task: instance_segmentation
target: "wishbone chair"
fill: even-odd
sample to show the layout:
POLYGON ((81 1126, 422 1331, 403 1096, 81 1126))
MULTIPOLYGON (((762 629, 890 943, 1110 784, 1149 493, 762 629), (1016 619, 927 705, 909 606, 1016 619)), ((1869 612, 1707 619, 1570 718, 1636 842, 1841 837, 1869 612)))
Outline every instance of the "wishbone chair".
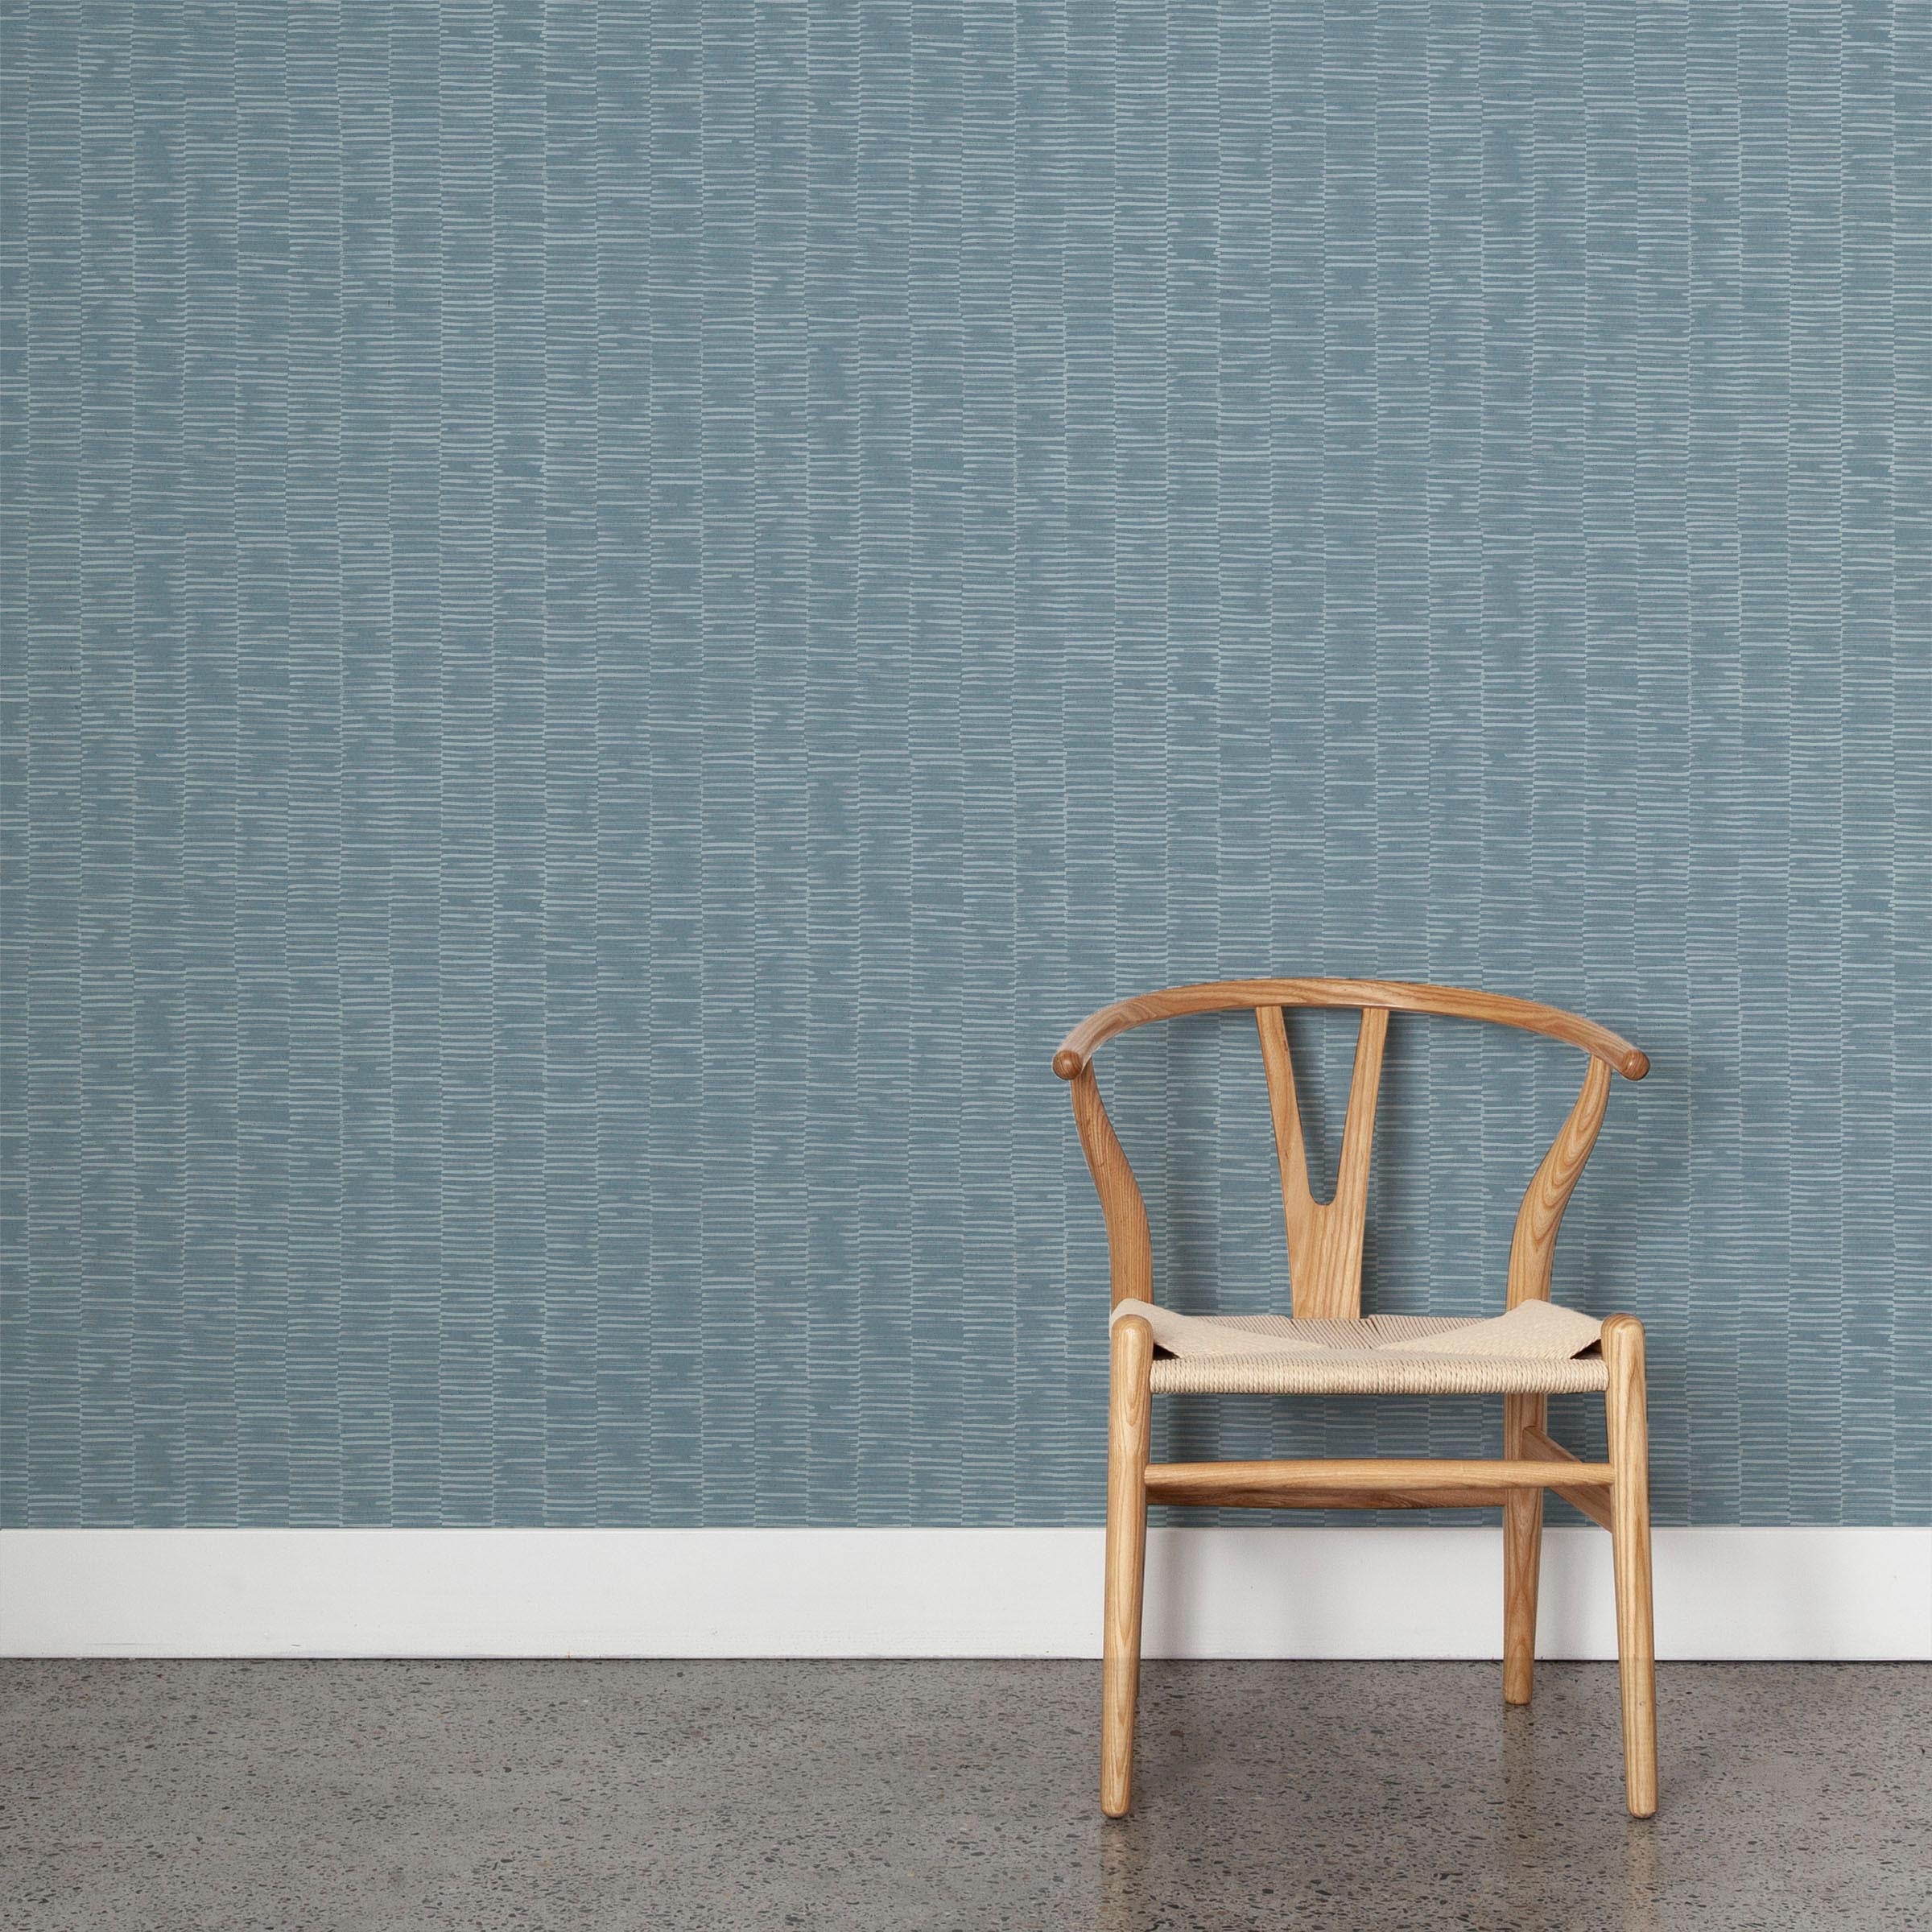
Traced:
POLYGON ((1069 1084, 1076 1125, 1106 1224, 1113 1306, 1154 1302, 1152 1255, 1145 1202, 1102 1102, 1092 1058, 1102 1044, 1134 1026, 1186 1015, 1250 1009, 1256 1015, 1283 1188, 1294 1321, 1323 1340, 1341 1336, 1331 1360, 1304 1351, 1286 1362, 1162 1356, 1143 1315, 1117 1315, 1112 1330, 1104 1595, 1101 1791, 1103 1811, 1119 1817, 1130 1805, 1148 1504, 1322 1508, 1501 1507, 1504 1526, 1504 1699, 1524 1705, 1532 1691, 1544 1488, 1553 1489, 1612 1535, 1628 1810, 1639 1818, 1655 1812, 1657 1789, 1644 1331, 1635 1317, 1615 1314, 1602 1323, 1598 1352, 1567 1359, 1487 1355, 1479 1368, 1426 1356, 1427 1338, 1474 1323, 1411 1319, 1379 1358, 1360 1308, 1368 1168, 1389 1013, 1443 1015, 1500 1024, 1555 1038, 1589 1055, 1579 1096, 1530 1184, 1517 1216, 1507 1274, 1507 1309, 1548 1298, 1558 1226, 1601 1125, 1612 1071, 1637 1081, 1649 1071, 1645 1054, 1600 1025, 1551 1007, 1510 997, 1422 984, 1322 978, 1228 980, 1179 986, 1114 1002, 1075 1026, 1054 1055, 1054 1071, 1069 1084), (1475 1389, 1503 1396, 1504 1459, 1325 1459, 1150 1464, 1150 1396, 1166 1392, 1465 1393, 1475 1389), (1361 1016, 1335 1193, 1325 1203, 1312 1199, 1283 1010, 1291 1007, 1359 1009, 1361 1016), (1608 1460, 1584 1463, 1546 1433, 1549 1393, 1600 1389, 1607 1406, 1608 1460))

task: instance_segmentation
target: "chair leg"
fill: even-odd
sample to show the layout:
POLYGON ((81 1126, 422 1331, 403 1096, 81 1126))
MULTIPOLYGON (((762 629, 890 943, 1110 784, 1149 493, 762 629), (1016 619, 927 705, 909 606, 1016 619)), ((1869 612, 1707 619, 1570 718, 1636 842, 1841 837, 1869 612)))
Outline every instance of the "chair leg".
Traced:
POLYGON ((1105 1552, 1101 1776, 1101 1808, 1108 1817, 1122 1816, 1130 1806, 1134 1727, 1140 1659, 1146 1532, 1146 1472, 1149 1458, 1152 1335, 1146 1321, 1131 1316, 1113 1325, 1111 1348, 1108 1506, 1105 1552))
MULTIPOLYGON (((1522 1706, 1530 1702, 1533 1689, 1545 1491, 1539 1488, 1511 1491, 1504 1502, 1504 1698, 1506 1703, 1522 1706)), ((1525 1430, 1545 1427, 1546 1398, 1538 1394, 1505 1397, 1505 1457, 1520 1460, 1525 1430)))
POLYGON ((1654 1653, 1648 1488, 1648 1460, 1644 1332, 1640 1323, 1629 1315, 1613 1315, 1604 1323, 1601 1346, 1610 1373, 1606 1403, 1609 1457, 1614 1472, 1612 1492, 1612 1541, 1628 1808, 1633 1816, 1648 1817, 1655 1812, 1657 1799, 1655 1728, 1654 1653))

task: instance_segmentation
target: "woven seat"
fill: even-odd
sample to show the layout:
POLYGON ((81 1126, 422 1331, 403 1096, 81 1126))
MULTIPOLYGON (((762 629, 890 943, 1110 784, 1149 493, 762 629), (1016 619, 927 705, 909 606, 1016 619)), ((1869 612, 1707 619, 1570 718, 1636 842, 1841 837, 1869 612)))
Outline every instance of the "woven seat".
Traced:
POLYGON ((1428 1341, 1487 1325, 1477 1319, 1382 1315, 1356 1319, 1295 1319, 1277 1316, 1199 1318, 1234 1336, 1245 1333, 1315 1342, 1319 1354, 1174 1354, 1156 1348, 1149 1383, 1153 1393, 1253 1393, 1312 1395, 1449 1395, 1548 1394, 1600 1392, 1608 1387, 1608 1369, 1600 1352, 1563 1358, 1537 1355, 1432 1353, 1428 1341))

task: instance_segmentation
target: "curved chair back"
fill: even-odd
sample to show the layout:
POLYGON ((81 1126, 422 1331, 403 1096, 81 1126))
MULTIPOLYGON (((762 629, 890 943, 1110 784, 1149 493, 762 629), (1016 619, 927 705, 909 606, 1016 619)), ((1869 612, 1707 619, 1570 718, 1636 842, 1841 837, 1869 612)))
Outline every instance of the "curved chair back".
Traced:
POLYGON ((1103 1104, 1091 1060, 1096 1049, 1119 1034, 1154 1021, 1202 1013, 1250 1009, 1255 1013, 1270 1102, 1283 1194, 1294 1311, 1297 1319, 1358 1317, 1368 1162, 1389 1013, 1392 1011, 1450 1016, 1498 1024, 1551 1037, 1590 1055, 1579 1096, 1528 1187, 1517 1217, 1509 1267, 1507 1307, 1548 1296, 1557 1228, 1600 1128, 1612 1071, 1631 1080, 1643 1079, 1649 1064, 1643 1052, 1600 1025, 1559 1009, 1516 997, 1422 984, 1344 979, 1232 980, 1178 986, 1116 1001, 1075 1026, 1054 1055, 1054 1071, 1069 1083, 1078 1129, 1108 1229, 1113 1301, 1154 1298, 1151 1246, 1143 1198, 1103 1104), (1284 1014, 1289 1006, 1360 1009, 1360 1022, 1335 1193, 1327 1203, 1313 1199, 1284 1014))

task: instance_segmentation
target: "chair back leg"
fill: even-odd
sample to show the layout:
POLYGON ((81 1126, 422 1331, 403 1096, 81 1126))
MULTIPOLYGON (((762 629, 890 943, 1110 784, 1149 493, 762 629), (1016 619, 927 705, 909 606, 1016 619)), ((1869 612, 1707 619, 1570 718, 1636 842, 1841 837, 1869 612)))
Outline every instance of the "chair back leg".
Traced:
MULTIPOLYGON (((1525 1705, 1532 1697, 1539 1589, 1544 1493, 1541 1488, 1510 1491, 1504 1502, 1504 1699, 1509 1705, 1525 1705)), ((1537 1395, 1514 1395, 1505 1397, 1505 1455, 1518 1460, 1525 1455, 1523 1439, 1526 1430, 1544 1428, 1547 1398, 1537 1395)))
POLYGON ((1108 1490, 1103 1636, 1101 1806, 1108 1817, 1125 1814, 1131 1802, 1132 1765, 1141 1646, 1146 1539, 1146 1473, 1150 1448, 1152 1332, 1145 1319, 1129 1316, 1115 1323, 1112 1333, 1108 1490))
POLYGON ((1648 1458, 1644 1332, 1634 1317, 1613 1315, 1603 1325, 1601 1347, 1610 1373, 1606 1399, 1609 1460, 1612 1465, 1612 1529, 1628 1808, 1634 1817, 1649 1817, 1655 1812, 1657 1799, 1655 1724, 1654 1653, 1648 1485, 1648 1458))

